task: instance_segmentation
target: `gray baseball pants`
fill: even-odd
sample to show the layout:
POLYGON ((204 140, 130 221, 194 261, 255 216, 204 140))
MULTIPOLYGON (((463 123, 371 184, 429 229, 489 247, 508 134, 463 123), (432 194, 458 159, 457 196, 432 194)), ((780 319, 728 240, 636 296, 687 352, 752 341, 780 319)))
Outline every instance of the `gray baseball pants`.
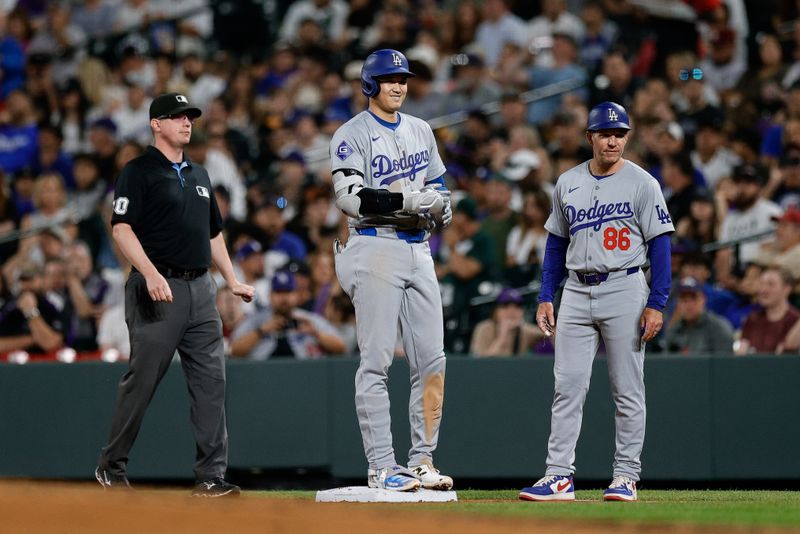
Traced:
POLYGON ((228 442, 225 413, 225 364, 221 321, 215 304, 216 286, 211 276, 207 273, 191 281, 174 278, 167 278, 173 295, 173 303, 153 302, 148 294, 144 277, 139 272, 132 272, 125 286, 125 314, 131 342, 129 369, 120 381, 109 443, 102 449, 99 465, 114 474, 125 474, 129 453, 139 432, 147 408, 159 383, 168 369, 177 349, 191 399, 190 418, 196 444, 195 476, 198 481, 224 475, 227 468, 227 448, 228 442))
POLYGON ((352 234, 345 248, 336 254, 336 272, 342 286, 354 303, 360 362, 355 378, 355 404, 364 447, 369 467, 375 469, 396 465, 391 433, 390 406, 387 384, 388 370, 393 360, 399 328, 410 369, 410 384, 409 417, 411 432, 411 446, 408 457, 408 465, 420 465, 423 461, 430 460, 437 445, 444 389, 445 359, 443 347, 443 317, 440 293, 428 242, 409 243, 392 236, 366 236, 352 234))
POLYGON ((641 342, 640 317, 650 293, 642 271, 632 274, 614 278, 594 286, 582 284, 571 275, 564 289, 556 324, 555 357, 555 389, 551 418, 551 431, 549 439, 546 474, 567 476, 574 473, 575 450, 581 427, 584 403, 590 382, 593 361, 597 352, 601 335, 606 349, 611 390, 615 406, 616 450, 613 465, 613 476, 626 476, 638 482, 641 469, 640 457, 644 442, 646 414, 643 370, 645 347, 641 342))

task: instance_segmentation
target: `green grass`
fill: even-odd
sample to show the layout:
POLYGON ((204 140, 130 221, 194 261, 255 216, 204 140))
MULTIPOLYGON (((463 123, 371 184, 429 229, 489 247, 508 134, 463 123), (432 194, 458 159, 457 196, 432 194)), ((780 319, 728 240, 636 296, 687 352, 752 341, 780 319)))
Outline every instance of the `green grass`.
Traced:
MULTIPOLYGON (((643 490, 639 492, 639 502, 633 503, 602 502, 600 490, 576 491, 576 503, 535 503, 519 501, 517 497, 518 490, 462 490, 458 492, 459 503, 411 505, 423 509, 512 517, 553 518, 561 519, 645 523, 684 523, 753 526, 800 526, 800 492, 780 491, 643 490)), ((269 491, 265 492, 246 492, 253 497, 304 499, 313 500, 315 491, 269 491)))

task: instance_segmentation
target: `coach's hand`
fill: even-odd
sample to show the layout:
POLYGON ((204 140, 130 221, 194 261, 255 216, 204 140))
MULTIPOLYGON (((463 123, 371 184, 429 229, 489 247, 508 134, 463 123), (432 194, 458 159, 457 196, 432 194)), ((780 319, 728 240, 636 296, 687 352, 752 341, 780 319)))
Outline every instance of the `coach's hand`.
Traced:
POLYGON ((437 190, 424 188, 419 191, 408 191, 403 193, 403 211, 410 213, 431 214, 437 215, 442 213, 444 206, 444 199, 437 190))
POLYGON ((154 270, 154 273, 146 276, 145 277, 148 292, 152 300, 158 302, 166 302, 171 303, 173 300, 171 289, 166 279, 158 272, 154 270))
POLYGON ((640 319, 640 326, 642 333, 641 342, 647 342, 653 339, 658 334, 662 327, 663 323, 663 316, 662 312, 651 308, 645 308, 640 319))
POLYGON ((255 290, 254 287, 246 284, 239 283, 237 282, 231 286, 231 290, 234 295, 238 296, 245 302, 251 302, 255 294, 255 290))
POLYGON ((552 336, 555 332, 555 323, 554 308, 552 302, 541 302, 537 308, 536 317, 537 323, 539 327, 544 333, 548 337, 552 336))

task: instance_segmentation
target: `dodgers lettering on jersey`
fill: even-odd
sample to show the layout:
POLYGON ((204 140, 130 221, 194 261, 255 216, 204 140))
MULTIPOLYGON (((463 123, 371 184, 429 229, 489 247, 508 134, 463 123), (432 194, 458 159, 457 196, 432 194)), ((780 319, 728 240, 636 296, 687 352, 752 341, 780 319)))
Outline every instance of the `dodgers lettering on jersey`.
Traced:
POLYGON ((570 243, 567 251, 566 264, 568 269, 581 272, 606 272, 642 266, 647 262, 647 249, 646 242, 661 234, 675 231, 658 183, 648 172, 628 160, 617 173, 599 180, 589 173, 587 161, 567 171, 560 176, 555 188, 553 199, 553 209, 545 225, 546 231, 569 239, 570 243))
POLYGON ((380 179, 380 186, 389 185, 395 181, 403 178, 407 178, 411 181, 415 181, 416 175, 427 168, 430 158, 430 153, 427 149, 407 156, 403 151, 399 159, 391 159, 388 156, 381 154, 374 156, 371 163, 372 171, 372 175, 374 179, 380 179))
MULTIPOLYGON (((363 185, 370 188, 401 192, 421 189, 426 183, 443 175, 446 169, 438 153, 436 142, 431 128, 425 121, 409 115, 399 114, 400 123, 395 130, 381 124, 369 111, 363 111, 344 124, 335 132, 330 143, 332 170, 353 169, 363 173, 363 185)), ((375 225, 375 217, 357 219, 349 218, 349 226, 375 225)))

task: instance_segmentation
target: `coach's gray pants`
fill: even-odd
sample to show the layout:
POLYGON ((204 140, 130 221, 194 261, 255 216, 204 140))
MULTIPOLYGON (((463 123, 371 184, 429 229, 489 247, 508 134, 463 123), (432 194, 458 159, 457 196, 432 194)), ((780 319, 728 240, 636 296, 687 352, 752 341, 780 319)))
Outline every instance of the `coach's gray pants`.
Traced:
POLYGON ((389 398, 387 384, 388 369, 393 360, 399 327, 410 369, 411 386, 409 408, 411 443, 408 465, 416 465, 431 459, 437 444, 443 396, 445 361, 443 346, 443 322, 441 298, 428 243, 410 243, 390 237, 352 235, 343 251, 336 255, 336 272, 344 290, 352 299, 356 313, 357 335, 361 359, 355 379, 355 404, 364 447, 369 466, 372 470, 396 465, 392 440, 389 398))
POLYGON ((208 273, 192 281, 172 278, 167 279, 173 295, 173 303, 155 303, 148 296, 145 279, 139 272, 132 272, 125 287, 125 312, 131 343, 129 369, 120 382, 109 443, 102 451, 99 462, 100 466, 115 474, 125 474, 129 452, 138 434, 147 408, 177 349, 191 399, 191 422, 197 448, 194 470, 197 480, 203 480, 224 475, 227 467, 227 436, 225 412, 225 366, 221 321, 215 304, 216 286, 208 273))
POLYGON ((613 467, 613 476, 623 475, 638 481, 641 468, 640 457, 644 442, 646 411, 643 371, 644 363, 644 345, 640 341, 640 317, 646 303, 649 292, 643 273, 639 272, 592 286, 584 285, 572 279, 568 279, 563 293, 556 324, 555 357, 555 390, 552 412, 546 475, 571 475, 575 470, 575 450, 581 427, 584 403, 589 386, 593 361, 598 349, 601 334, 605 344, 612 395, 615 404, 616 450, 613 467))

